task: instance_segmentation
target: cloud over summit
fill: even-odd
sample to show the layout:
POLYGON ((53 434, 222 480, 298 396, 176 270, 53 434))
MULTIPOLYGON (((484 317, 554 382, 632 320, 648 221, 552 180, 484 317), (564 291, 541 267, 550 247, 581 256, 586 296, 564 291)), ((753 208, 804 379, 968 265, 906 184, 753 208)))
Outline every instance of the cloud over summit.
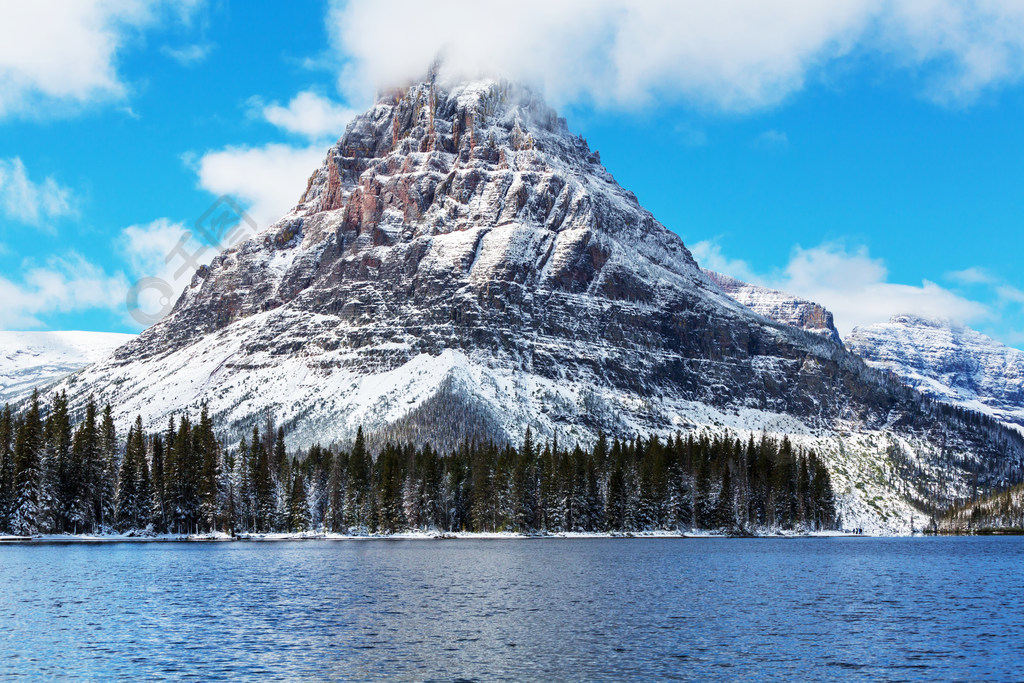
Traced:
POLYGON ((442 56, 445 71, 457 76, 499 75, 523 80, 542 87, 555 103, 581 99, 607 106, 635 108, 656 99, 684 100, 712 110, 744 111, 776 104, 845 57, 869 57, 884 69, 907 70, 919 77, 922 95, 948 103, 970 102, 986 89, 1024 78, 1024 4, 1006 0, 964 2, 957 0, 831 0, 827 2, 735 0, 701 2, 601 0, 534 1, 467 6, 455 0, 425 3, 408 0, 335 3, 327 24, 335 46, 349 62, 340 82, 350 91, 395 84, 421 75, 435 57, 442 56))

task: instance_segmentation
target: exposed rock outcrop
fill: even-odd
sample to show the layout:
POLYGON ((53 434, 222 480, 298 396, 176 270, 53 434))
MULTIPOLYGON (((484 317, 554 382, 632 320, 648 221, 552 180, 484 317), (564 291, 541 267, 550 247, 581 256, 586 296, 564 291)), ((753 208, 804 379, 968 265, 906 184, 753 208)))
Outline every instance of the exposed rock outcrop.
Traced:
POLYGON ((799 298, 781 291, 750 284, 720 273, 704 269, 704 272, 728 295, 754 312, 771 320, 796 327, 825 336, 838 344, 843 343, 835 326, 832 313, 819 304, 799 298))

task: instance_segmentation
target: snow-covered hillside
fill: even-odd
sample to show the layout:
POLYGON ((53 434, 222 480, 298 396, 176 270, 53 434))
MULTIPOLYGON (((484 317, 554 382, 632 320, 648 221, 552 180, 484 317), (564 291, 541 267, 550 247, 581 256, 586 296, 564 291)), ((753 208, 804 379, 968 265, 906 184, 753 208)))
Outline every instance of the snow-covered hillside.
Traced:
POLYGON ((0 331, 0 404, 13 403, 31 394, 33 388, 43 388, 90 364, 105 359, 116 348, 134 339, 136 335, 112 333, 73 331, 0 331))
POLYGON ((1024 432, 1024 351, 1006 346, 970 328, 945 321, 928 319, 911 315, 896 315, 889 322, 854 329, 847 342, 848 347, 873 365, 893 372, 924 394, 955 405, 987 414, 1024 432))

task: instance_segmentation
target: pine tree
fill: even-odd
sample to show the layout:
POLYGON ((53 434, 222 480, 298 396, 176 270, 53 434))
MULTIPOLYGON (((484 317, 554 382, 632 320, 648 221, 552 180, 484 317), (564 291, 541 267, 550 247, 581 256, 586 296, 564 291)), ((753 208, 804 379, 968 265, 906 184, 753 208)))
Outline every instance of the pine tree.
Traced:
POLYGON ((238 527, 246 531, 255 531, 255 493, 253 477, 253 469, 250 462, 251 453, 247 439, 243 437, 239 445, 234 462, 234 477, 237 489, 235 501, 236 505, 235 519, 238 527))
POLYGON ((30 535, 41 532, 46 512, 42 505, 43 472, 42 467, 43 443, 43 425, 41 419, 38 392, 33 392, 29 409, 17 432, 14 448, 14 503, 11 518, 11 527, 13 532, 20 535, 30 535))
POLYGON ((167 522, 165 510, 165 478, 164 480, 166 450, 164 440, 161 434, 154 434, 150 440, 152 453, 151 480, 151 497, 153 502, 151 513, 151 518, 157 530, 161 532, 167 531, 167 522))
POLYGON ((96 422, 97 414, 95 402, 90 395, 86 405, 85 417, 75 430, 72 442, 71 469, 68 479, 68 530, 74 533, 91 532, 97 523, 96 511, 93 502, 94 498, 93 491, 97 487, 95 465, 100 459, 100 445, 98 428, 96 422))
POLYGON ((96 518, 100 527, 104 528, 115 520, 115 514, 117 483, 118 455, 118 444, 111 406, 108 404, 104 407, 100 432, 100 447, 98 453, 98 459, 95 464, 95 475, 94 504, 96 512, 96 518))
POLYGON ((605 521, 605 529, 610 532, 625 529, 627 500, 625 466, 625 460, 619 440, 615 439, 610 452, 611 469, 608 481, 605 521))
POLYGON ((215 531, 226 519, 227 511, 223 507, 225 488, 223 480, 222 455, 220 445, 215 437, 212 424, 206 404, 202 408, 199 424, 197 426, 197 458, 200 462, 201 471, 199 475, 198 492, 200 507, 199 514, 202 526, 209 531, 215 531))
POLYGON ((150 522, 150 516, 154 506, 151 483, 146 451, 146 438, 143 428, 141 416, 137 416, 135 423, 129 430, 125 452, 121 465, 118 482, 117 523, 121 529, 144 529, 150 522))
POLYGON ((71 478, 72 456, 72 428, 68 408, 67 394, 63 391, 54 394, 45 427, 46 439, 46 488, 45 498, 50 509, 49 522, 54 531, 61 532, 66 530, 70 516, 71 502, 73 494, 71 478))
POLYGON ((715 524, 716 528, 727 531, 732 531, 735 527, 735 509, 734 498, 735 494, 732 482, 731 469, 727 461, 723 466, 722 481, 715 509, 715 524))
POLYGON ((329 499, 328 516, 326 525, 329 530, 336 533, 342 533, 347 529, 345 514, 347 495, 347 488, 345 484, 347 456, 344 452, 339 451, 332 454, 328 487, 329 491, 328 495, 329 499))
POLYGON ((369 511, 371 504, 369 500, 370 496, 370 488, 371 460, 366 448, 362 427, 359 426, 349 459, 347 495, 345 521, 346 527, 351 530, 365 526, 370 518, 369 511))
POLYGON ((378 480, 377 490, 378 508, 378 528, 386 533, 399 531, 403 526, 402 503, 402 492, 403 476, 401 468, 401 456, 396 446, 387 445, 377 458, 378 480))
POLYGON ((297 467, 293 467, 294 475, 291 485, 291 492, 289 498, 289 530, 293 532, 301 532, 308 531, 310 527, 310 521, 308 501, 305 486, 305 479, 297 467))
POLYGON ((127 444, 125 454, 122 460, 119 476, 117 499, 117 523, 120 529, 128 529, 137 528, 138 508, 140 502, 138 498, 138 485, 139 477, 136 471, 137 461, 135 453, 139 440, 143 438, 141 432, 141 418, 138 423, 130 428, 127 438, 127 444))
POLYGON ((5 405, 3 411, 0 411, 0 533, 9 532, 15 497, 15 477, 13 443, 14 439, 14 421, 12 411, 9 405, 5 405))
POLYGON ((138 500, 136 511, 135 525, 139 528, 147 528, 152 524, 154 506, 154 487, 147 449, 147 439, 142 427, 141 417, 137 416, 136 424, 137 442, 134 446, 136 462, 135 468, 137 479, 136 491, 138 500))

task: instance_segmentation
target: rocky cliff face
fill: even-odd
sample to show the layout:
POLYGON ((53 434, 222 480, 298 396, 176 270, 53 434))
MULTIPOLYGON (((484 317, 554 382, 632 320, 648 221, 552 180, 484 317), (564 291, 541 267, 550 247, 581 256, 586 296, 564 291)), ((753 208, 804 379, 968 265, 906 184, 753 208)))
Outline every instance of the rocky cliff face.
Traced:
POLYGON ((1016 476, 1017 446, 935 421, 913 394, 820 335, 765 319, 734 300, 702 272, 678 236, 662 226, 602 166, 598 155, 531 91, 508 83, 485 81, 464 84, 421 83, 384 95, 349 127, 312 176, 298 206, 275 225, 219 257, 197 274, 168 317, 119 350, 114 358, 76 375, 66 386, 91 391, 112 402, 123 422, 140 413, 148 425, 162 425, 168 414, 206 404, 240 435, 267 411, 286 423, 294 445, 349 439, 359 424, 377 435, 449 445, 466 436, 520 439, 527 425, 542 437, 589 441, 600 431, 619 436, 697 429, 786 432, 831 458, 850 522, 904 525, 912 505, 885 479, 853 487, 861 472, 874 472, 887 447, 879 437, 901 424, 901 443, 928 476, 938 476, 938 433, 955 431, 959 448, 983 462, 987 477, 1016 476))
POLYGON ((848 347, 871 364, 894 373, 925 395, 989 415, 1024 432, 1024 352, 1004 345, 972 329, 943 321, 926 319, 909 315, 896 315, 887 323, 855 329, 847 341, 848 347))
POLYGON ((726 275, 705 269, 704 273, 728 295, 754 312, 771 320, 822 335, 838 344, 843 343, 835 326, 832 313, 819 304, 799 298, 781 291, 746 283, 726 275))

